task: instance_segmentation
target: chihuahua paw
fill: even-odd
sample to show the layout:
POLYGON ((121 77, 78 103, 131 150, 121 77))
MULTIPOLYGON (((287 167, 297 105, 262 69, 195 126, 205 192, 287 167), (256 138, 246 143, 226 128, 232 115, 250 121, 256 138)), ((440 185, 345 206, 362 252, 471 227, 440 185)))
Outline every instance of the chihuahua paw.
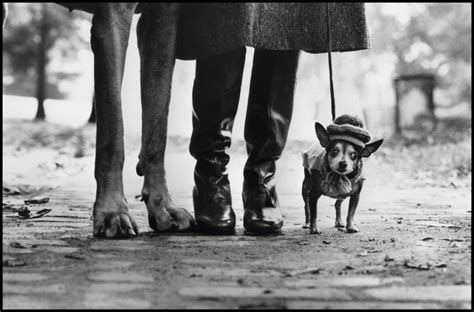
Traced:
POLYGON ((310 224, 308 223, 306 223, 301 227, 305 229, 310 227, 310 224))
POLYGON ((352 225, 349 226, 349 224, 346 228, 348 233, 355 233, 359 232, 359 229, 356 227, 352 225))
POLYGON ((336 221, 335 226, 337 228, 344 228, 345 226, 342 222, 338 221, 336 221))
POLYGON ((311 228, 310 231, 311 234, 320 234, 322 233, 320 229, 319 231, 319 228, 311 228))

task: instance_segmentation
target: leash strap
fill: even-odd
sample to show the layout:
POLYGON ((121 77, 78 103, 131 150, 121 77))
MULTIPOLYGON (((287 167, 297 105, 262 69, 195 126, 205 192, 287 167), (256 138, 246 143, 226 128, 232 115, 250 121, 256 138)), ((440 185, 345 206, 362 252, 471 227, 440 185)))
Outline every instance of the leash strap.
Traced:
POLYGON ((331 55, 332 49, 332 44, 331 31, 330 22, 329 7, 329 3, 326 3, 326 10, 327 24, 328 52, 329 77, 330 81, 331 108, 332 118, 334 122, 336 113, 334 89, 333 79, 332 66, 332 59, 331 55))

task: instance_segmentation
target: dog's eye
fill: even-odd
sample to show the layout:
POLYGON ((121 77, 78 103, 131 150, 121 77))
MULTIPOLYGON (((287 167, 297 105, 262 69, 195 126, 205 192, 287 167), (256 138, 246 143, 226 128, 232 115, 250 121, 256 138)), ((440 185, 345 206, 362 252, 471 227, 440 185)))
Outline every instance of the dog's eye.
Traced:
POLYGON ((340 150, 334 149, 332 150, 331 150, 330 154, 332 157, 336 157, 338 155, 339 151, 340 150))
POLYGON ((358 159, 359 155, 356 153, 351 153, 350 156, 351 160, 353 160, 354 161, 358 159))

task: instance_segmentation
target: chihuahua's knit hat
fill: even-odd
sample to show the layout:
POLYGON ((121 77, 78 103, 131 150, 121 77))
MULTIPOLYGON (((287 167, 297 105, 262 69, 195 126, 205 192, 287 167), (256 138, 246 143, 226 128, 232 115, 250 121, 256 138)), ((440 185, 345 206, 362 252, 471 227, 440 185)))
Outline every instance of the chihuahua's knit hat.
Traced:
POLYGON ((365 144, 369 142, 371 137, 369 132, 364 128, 362 120, 359 117, 351 115, 341 115, 334 120, 334 123, 328 126, 327 129, 329 136, 329 141, 336 140, 341 140, 349 142, 361 147, 364 148, 365 144))

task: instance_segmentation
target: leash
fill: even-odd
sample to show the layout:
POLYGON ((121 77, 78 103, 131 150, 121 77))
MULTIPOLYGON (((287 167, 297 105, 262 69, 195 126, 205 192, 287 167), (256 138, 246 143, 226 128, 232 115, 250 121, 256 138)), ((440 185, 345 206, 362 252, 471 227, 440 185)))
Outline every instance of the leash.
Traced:
POLYGON ((329 3, 326 3, 326 7, 327 27, 327 36, 328 42, 327 40, 328 50, 328 58, 329 72, 330 86, 331 104, 331 108, 332 120, 334 121, 336 117, 335 118, 336 112, 335 102, 334 87, 333 80, 332 63, 332 59, 331 54, 332 50, 332 46, 331 29, 330 24, 329 7, 329 3))

